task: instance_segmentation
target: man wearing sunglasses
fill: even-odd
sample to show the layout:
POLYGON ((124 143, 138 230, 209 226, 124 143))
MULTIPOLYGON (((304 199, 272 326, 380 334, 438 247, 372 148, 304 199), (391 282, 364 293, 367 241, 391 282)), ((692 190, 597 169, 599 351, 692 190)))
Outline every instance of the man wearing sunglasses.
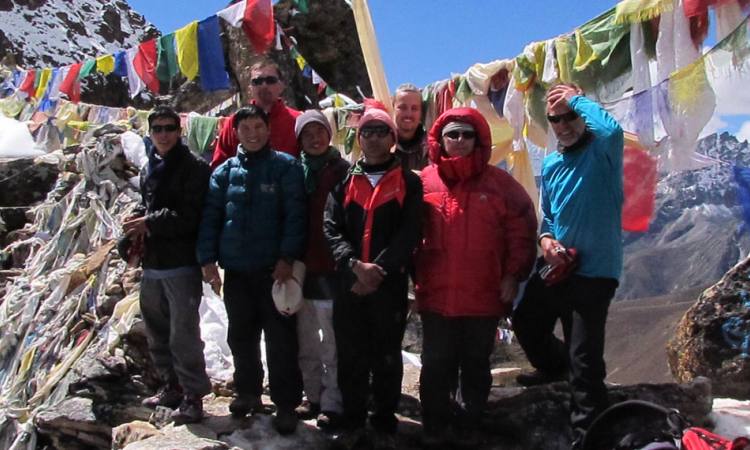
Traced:
MULTIPOLYGON (((269 118, 270 130, 270 145, 275 150, 287 153, 297 158, 299 154, 298 142, 295 135, 294 129, 296 118, 301 113, 297 110, 286 106, 281 96, 285 87, 279 68, 274 62, 263 60, 251 65, 251 81, 248 91, 250 95, 250 103, 263 109, 269 118)), ((236 154, 239 141, 236 131, 232 125, 233 115, 225 120, 217 138, 216 144, 211 163, 211 168, 214 169, 226 160, 236 154)))
POLYGON ((202 296, 201 272, 195 252, 199 224, 210 172, 207 164, 193 154, 180 141, 180 119, 176 112, 166 107, 158 107, 148 117, 150 136, 144 139, 149 162, 141 173, 142 203, 135 214, 123 223, 126 240, 121 241, 121 253, 131 262, 135 252, 140 253, 143 273, 140 289, 140 308, 146 327, 149 350, 155 367, 163 382, 157 394, 142 401, 145 406, 179 408, 172 413, 172 419, 182 423, 198 422, 202 417, 202 397, 211 391, 211 385, 206 373, 199 324, 199 307, 202 296))
POLYGON ((526 279, 532 269, 535 256, 536 217, 532 201, 522 186, 503 170, 488 165, 491 153, 491 137, 489 125, 477 109, 457 108, 446 111, 435 122, 428 135, 430 164, 421 173, 424 190, 423 238, 416 257, 416 298, 423 325, 423 347, 420 385, 424 430, 423 445, 428 448, 444 448, 450 440, 461 448, 474 448, 479 444, 477 429, 486 405, 491 383, 490 362, 499 318, 509 314, 521 281, 526 279), (462 403, 455 415, 451 397, 460 382, 462 403))
POLYGON ((401 167, 401 161, 390 152, 397 139, 396 126, 386 111, 371 108, 360 119, 357 137, 364 156, 354 166, 345 180, 334 188, 328 198, 324 215, 324 233, 332 251, 340 281, 338 291, 334 299, 334 331, 339 354, 338 379, 343 399, 345 432, 336 439, 340 447, 358 448, 363 442, 369 396, 372 390, 375 411, 369 420, 375 431, 373 447, 377 449, 396 449, 395 435, 398 423, 395 413, 400 397, 403 371, 401 344, 406 324, 408 277, 412 254, 419 240, 422 203, 422 187, 418 175, 401 167))
POLYGON ((513 327, 520 343, 536 371, 530 374, 519 375, 518 382, 527 386, 563 379, 568 372, 572 392, 571 423, 578 436, 608 404, 604 379, 606 374, 603 356, 605 327, 609 304, 617 288, 622 266, 621 214, 623 199, 623 132, 619 124, 601 106, 585 97, 577 86, 561 84, 551 88, 547 94, 546 105, 548 122, 558 140, 558 150, 546 156, 542 169, 542 205, 543 219, 538 243, 543 254, 538 267, 549 265, 555 267, 569 263, 569 249, 576 249, 577 265, 571 276, 550 286, 538 273, 532 277, 513 316, 513 327), (564 343, 553 335, 554 324, 559 318, 563 324, 564 343))

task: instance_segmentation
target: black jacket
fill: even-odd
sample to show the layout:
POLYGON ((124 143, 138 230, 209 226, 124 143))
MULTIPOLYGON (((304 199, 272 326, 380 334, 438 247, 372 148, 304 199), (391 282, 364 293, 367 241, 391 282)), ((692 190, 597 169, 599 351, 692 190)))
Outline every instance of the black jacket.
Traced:
POLYGON ((378 264, 387 272, 386 280, 393 277, 405 279, 409 272, 414 251, 420 240, 423 196, 421 180, 416 174, 402 168, 398 158, 394 158, 391 165, 374 189, 371 185, 359 161, 353 168, 345 180, 334 188, 328 198, 324 218, 324 233, 329 244, 338 270, 348 274, 348 283, 355 283, 348 265, 350 257, 378 264))
MULTIPOLYGON (((149 177, 151 164, 147 165, 141 173, 140 181, 142 198, 140 209, 146 216, 147 233, 144 244, 143 267, 150 269, 169 269, 188 266, 197 266, 196 244, 203 203, 208 186, 210 171, 208 164, 193 154, 183 143, 179 143, 168 152, 164 160, 166 164, 162 174, 156 179, 149 177)), ((146 139, 147 153, 152 161, 155 150, 150 140, 146 139)))

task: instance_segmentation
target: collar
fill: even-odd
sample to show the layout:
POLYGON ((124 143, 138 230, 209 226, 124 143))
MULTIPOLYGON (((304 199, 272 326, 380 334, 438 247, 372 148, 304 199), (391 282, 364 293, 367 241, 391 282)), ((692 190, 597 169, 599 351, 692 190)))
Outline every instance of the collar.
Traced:
POLYGON ((587 128, 579 139, 573 144, 567 147, 563 147, 558 142, 558 151, 562 154, 571 153, 583 148, 587 146, 593 139, 594 135, 587 128))
POLYGON ((241 163, 245 163, 246 162, 250 163, 264 159, 270 156, 271 150, 270 145, 267 143, 263 148, 255 152, 249 152, 245 151, 241 144, 238 144, 237 151, 237 156, 241 163))
POLYGON ((405 153, 411 153, 415 152, 420 149, 411 147, 422 140, 425 134, 424 126, 420 124, 412 138, 407 140, 403 140, 399 139, 397 149, 405 153), (410 151, 405 149, 410 148, 410 151))

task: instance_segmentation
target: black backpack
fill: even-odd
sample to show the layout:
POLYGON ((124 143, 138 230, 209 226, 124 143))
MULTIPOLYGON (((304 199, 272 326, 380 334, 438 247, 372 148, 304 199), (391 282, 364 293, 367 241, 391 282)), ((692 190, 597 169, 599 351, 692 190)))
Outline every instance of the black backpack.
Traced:
POLYGON ((686 426, 686 420, 674 409, 669 409, 648 401, 636 400, 628 400, 613 405, 601 413, 592 423, 584 435, 580 449, 585 450, 640 450, 645 448, 657 450, 678 449, 683 430, 686 426))

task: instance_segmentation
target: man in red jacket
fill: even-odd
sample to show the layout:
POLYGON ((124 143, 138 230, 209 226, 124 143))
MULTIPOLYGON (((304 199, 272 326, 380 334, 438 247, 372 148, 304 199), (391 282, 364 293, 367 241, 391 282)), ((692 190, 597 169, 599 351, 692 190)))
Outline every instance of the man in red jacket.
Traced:
POLYGON ((471 108, 449 109, 437 119, 428 135, 430 165, 420 173, 424 189, 423 239, 416 258, 416 297, 423 324, 423 346, 420 394, 423 410, 425 446, 439 448, 445 445, 452 425, 456 434, 456 445, 473 447, 478 443, 477 426, 485 408, 491 382, 489 358, 492 351, 499 318, 509 314, 520 284, 530 274, 535 256, 535 236, 537 225, 533 204, 522 186, 503 170, 488 165, 491 151, 490 127, 479 112, 471 108), (451 394, 460 383, 462 402, 457 420, 452 419, 451 394))
MULTIPOLYGON (((294 130, 296 117, 300 115, 299 111, 285 105, 284 101, 280 98, 285 86, 278 67, 274 62, 263 60, 251 65, 251 84, 249 88, 251 103, 263 109, 269 117, 270 133, 270 145, 272 149, 286 153, 299 158, 299 149, 294 130)), ((239 141, 236 133, 232 125, 233 114, 224 123, 219 133, 210 166, 213 170, 229 158, 235 155, 239 141)))

